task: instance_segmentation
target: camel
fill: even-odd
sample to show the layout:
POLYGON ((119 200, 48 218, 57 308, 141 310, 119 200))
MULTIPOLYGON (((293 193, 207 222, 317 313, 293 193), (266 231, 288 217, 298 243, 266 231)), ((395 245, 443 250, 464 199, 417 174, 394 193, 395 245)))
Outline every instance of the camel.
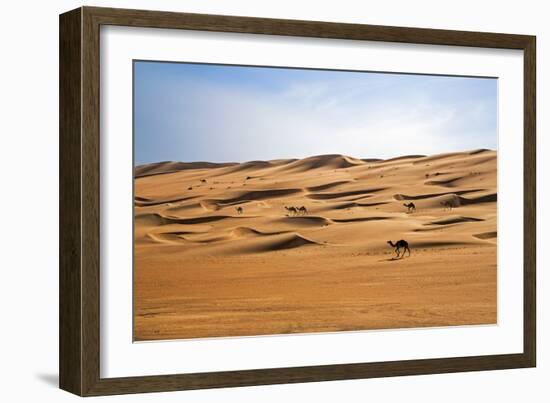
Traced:
POLYGON ((239 215, 243 214, 243 208, 239 206, 239 207, 236 208, 237 214, 239 215))
POLYGON ((297 215, 299 210, 294 207, 292 207, 284 206, 287 212, 287 215, 297 215))
POLYGON ((302 206, 297 209, 299 214, 306 215, 307 215, 308 212, 305 206, 302 206))
POLYGON ((439 203, 444 207, 444 210, 449 209, 451 212, 453 207, 453 201, 444 201, 439 203))
POLYGON ((407 204, 403 204, 403 206, 407 207, 407 213, 415 212, 416 210, 415 204, 412 202, 411 202, 407 204))
POLYGON ((402 252, 401 257, 402 259, 406 251, 408 251, 408 255, 409 257, 411 253, 409 247, 408 242, 404 240, 400 240, 395 243, 395 244, 394 244, 391 240, 386 242, 391 246, 395 248, 396 254, 396 258, 400 258, 400 249, 403 248, 403 254, 402 252))

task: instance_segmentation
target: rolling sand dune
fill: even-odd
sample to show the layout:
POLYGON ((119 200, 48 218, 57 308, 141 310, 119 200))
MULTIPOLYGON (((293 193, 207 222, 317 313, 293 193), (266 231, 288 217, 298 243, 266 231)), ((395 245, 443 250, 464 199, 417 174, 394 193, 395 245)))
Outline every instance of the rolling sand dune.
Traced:
POLYGON ((149 340, 439 326, 496 324, 496 259, 497 225, 496 152, 488 149, 428 156, 412 155, 389 159, 359 159, 341 155, 325 155, 306 158, 238 163, 194 163, 164 162, 135 167, 135 257, 134 288, 135 340, 149 340), (397 260, 387 240, 407 239, 412 255, 397 260), (416 210, 410 212, 404 204, 415 203, 416 210), (298 208, 303 206, 306 211, 285 210, 285 206, 298 208))
POLYGON ((207 169, 238 165, 235 163, 220 163, 198 162, 188 163, 180 162, 166 161, 164 162, 154 163, 136 167, 134 171, 134 175, 136 178, 141 177, 176 172, 183 170, 194 169, 207 169))

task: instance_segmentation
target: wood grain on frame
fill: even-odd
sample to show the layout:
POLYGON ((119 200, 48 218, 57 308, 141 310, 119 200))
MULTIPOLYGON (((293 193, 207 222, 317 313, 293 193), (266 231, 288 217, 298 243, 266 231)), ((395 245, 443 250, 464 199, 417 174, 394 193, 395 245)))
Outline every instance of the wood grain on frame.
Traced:
POLYGON ((81 71, 81 50, 80 31, 81 9, 60 16, 60 105, 59 124, 60 128, 59 151, 60 178, 59 210, 60 244, 59 259, 60 264, 59 283, 59 324, 60 328, 59 353, 60 387, 73 393, 82 394, 81 383, 82 371, 80 354, 82 350, 81 333, 81 272, 80 260, 81 254, 81 246, 80 242, 81 232, 80 218, 82 213, 80 204, 81 190, 80 160, 81 156, 81 99, 80 95, 81 71))
POLYGON ((535 36, 471 32, 273 19, 86 7, 60 15, 60 388, 82 396, 303 382, 516 368, 536 366, 535 275, 536 222, 535 75, 535 36), (523 49, 524 56, 524 353, 513 354, 318 366, 119 378, 100 378, 99 257, 100 234, 99 229, 99 149, 99 25, 113 25, 327 38, 514 49, 523 49))

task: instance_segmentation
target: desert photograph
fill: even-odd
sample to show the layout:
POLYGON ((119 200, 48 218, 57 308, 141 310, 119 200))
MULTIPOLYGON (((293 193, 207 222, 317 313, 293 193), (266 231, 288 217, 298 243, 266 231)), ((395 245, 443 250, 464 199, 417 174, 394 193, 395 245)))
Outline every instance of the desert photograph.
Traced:
POLYGON ((134 286, 134 342, 144 341, 457 326, 497 324, 497 170, 496 79, 480 78, 136 61, 134 65, 134 286))

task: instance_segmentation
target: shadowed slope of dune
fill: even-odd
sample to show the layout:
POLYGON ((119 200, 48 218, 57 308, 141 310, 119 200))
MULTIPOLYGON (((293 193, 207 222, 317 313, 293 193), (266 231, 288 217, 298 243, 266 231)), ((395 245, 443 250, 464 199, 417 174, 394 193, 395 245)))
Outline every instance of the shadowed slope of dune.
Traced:
POLYGON ((493 193, 485 195, 476 197, 465 198, 467 197, 459 197, 459 198, 461 205, 465 205, 483 203, 492 203, 497 201, 497 193, 493 193))
POLYGON ((320 245, 318 243, 297 233, 291 233, 289 234, 275 235, 261 238, 258 242, 253 245, 245 246, 242 248, 244 253, 252 253, 271 252, 299 248, 306 246, 320 245))
POLYGON ((168 161, 148 164, 137 166, 134 169, 134 177, 137 178, 153 175, 172 173, 184 170, 205 169, 219 168, 228 166, 237 165, 237 163, 222 163, 200 162, 189 162, 191 163, 168 161))
POLYGON ((178 197, 172 197, 157 199, 149 199, 141 197, 135 197, 135 205, 139 207, 154 206, 158 205, 163 204, 175 203, 189 200, 197 198, 194 196, 178 197))
POLYGON ((223 169, 223 174, 239 173, 243 173, 272 167, 277 165, 269 161, 250 161, 246 162, 227 167, 226 169, 223 169))
POLYGON ((185 231, 175 231, 171 232, 151 233, 147 233, 147 237, 154 242, 161 243, 167 243, 171 244, 178 243, 186 241, 184 237, 186 235, 193 234, 193 232, 185 231))
POLYGON ((426 225, 445 225, 458 223, 475 222, 484 221, 484 219, 474 217, 456 216, 452 216, 448 217, 432 221, 425 224, 426 225))
POLYGON ((462 154, 469 154, 467 153, 461 153, 453 152, 451 153, 447 153, 429 156, 417 159, 413 164, 420 164, 432 162, 442 160, 444 159, 448 159, 459 156, 462 154))
POLYGON ((230 233, 232 236, 237 238, 244 237, 259 236, 272 235, 276 235, 284 232, 268 233, 262 232, 253 228, 247 227, 237 227, 233 229, 232 229, 230 233))
POLYGON ((388 202, 380 202, 366 203, 348 202, 347 202, 327 207, 327 209, 341 210, 342 209, 349 209, 355 207, 363 207, 365 208, 370 207, 374 207, 384 205, 390 203, 388 202))
POLYGON ((342 185, 350 183, 352 181, 335 181, 337 182, 333 182, 325 184, 314 186, 307 187, 307 190, 310 191, 314 192, 318 191, 322 191, 336 187, 342 185))
POLYGON ((142 214, 136 215, 135 222, 136 224, 155 225, 180 224, 195 224, 208 223, 222 220, 231 219, 241 219, 245 217, 222 215, 215 215, 194 217, 184 218, 172 216, 164 216, 160 214, 156 213, 146 213, 142 214))
POLYGON ((477 149, 468 152, 469 155, 476 155, 482 153, 492 152, 492 150, 486 149, 477 149))
POLYGON ((282 223, 292 225, 297 227, 310 226, 322 226, 331 224, 331 220, 324 217, 318 216, 314 216, 308 215, 310 216, 293 216, 278 218, 273 221, 278 223, 282 223))
POLYGON ((342 219, 332 219, 332 221, 339 223, 364 222, 367 221, 378 221, 391 219, 391 217, 385 217, 379 216, 381 217, 374 216, 370 216, 372 217, 357 217, 342 219))
POLYGON ((365 195, 364 197, 370 196, 374 193, 382 191, 387 188, 372 188, 370 189, 362 189, 331 193, 311 193, 306 195, 307 198, 318 200, 335 199, 344 198, 342 197, 361 195, 365 195))
POLYGON ((340 169, 354 167, 364 165, 364 161, 350 157, 337 154, 325 155, 314 156, 298 160, 281 166, 277 171, 280 172, 302 172, 321 169, 323 170, 330 169, 340 169))
POLYGON ((414 195, 396 194, 392 197, 396 200, 418 200, 432 198, 440 196, 444 196, 449 195, 456 196, 464 194, 475 193, 484 191, 486 189, 471 189, 467 190, 458 190, 450 192, 433 193, 414 195))
POLYGON ((460 177, 447 178, 449 179, 433 180, 427 181, 423 184, 427 185, 444 186, 450 187, 453 187, 454 183, 463 178, 462 176, 458 176, 460 177))
POLYGON ((497 236, 497 232, 495 231, 490 231, 492 232, 487 232, 483 233, 475 234, 473 236, 480 239, 487 239, 496 238, 497 236))
POLYGON ((266 190, 257 190, 245 192, 235 197, 224 199, 219 201, 220 204, 232 204, 244 202, 249 201, 256 201, 269 199, 278 198, 291 195, 302 192, 302 189, 270 189, 266 190))
POLYGON ((391 162, 402 162, 408 160, 415 160, 426 157, 426 155, 404 155, 406 156, 401 156, 387 159, 378 161, 376 161, 380 164, 378 165, 391 162))

